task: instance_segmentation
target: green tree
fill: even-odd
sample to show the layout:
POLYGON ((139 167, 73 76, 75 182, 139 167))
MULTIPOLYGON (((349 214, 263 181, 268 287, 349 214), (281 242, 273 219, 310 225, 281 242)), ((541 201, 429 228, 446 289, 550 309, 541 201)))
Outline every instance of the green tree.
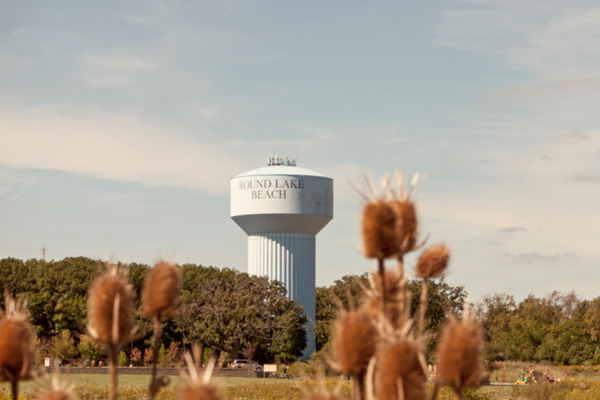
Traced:
POLYGON ((129 361, 127 355, 124 351, 120 351, 118 355, 117 364, 118 366, 123 367, 129 365, 129 361))
POLYGON ((83 335, 80 341, 77 346, 80 356, 85 359, 98 361, 106 358, 106 353, 105 346, 95 342, 91 341, 84 336, 83 335))
POLYGON ((78 353, 74 340, 69 331, 64 330, 60 333, 52 338, 49 343, 47 350, 50 357, 65 360, 67 361, 73 359, 78 353))
POLYGON ((302 308, 296 306, 292 303, 288 311, 275 318, 271 347, 271 352, 278 363, 290 363, 298 359, 302 354, 307 342, 305 326, 307 319, 303 312, 302 308))
POLYGON ((492 361, 504 360, 507 355, 507 350, 511 341, 511 323, 516 311, 516 303, 513 296, 505 293, 495 293, 483 297, 479 306, 479 313, 482 321, 484 332, 486 359, 492 361))

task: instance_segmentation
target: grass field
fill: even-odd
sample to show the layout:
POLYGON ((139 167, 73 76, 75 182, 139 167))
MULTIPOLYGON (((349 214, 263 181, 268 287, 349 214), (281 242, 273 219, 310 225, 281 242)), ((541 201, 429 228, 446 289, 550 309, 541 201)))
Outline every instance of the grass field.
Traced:
MULTIPOLYGON (((294 400, 303 398, 303 390, 312 387, 316 387, 318 383, 314 381, 264 379, 254 378, 215 378, 213 382, 220 386, 225 399, 258 399, 281 400, 287 399, 294 400)), ((60 376, 60 380, 74 386, 77 394, 81 400, 93 399, 94 400, 106 398, 108 387, 108 375, 87 374, 65 374, 60 376)), ((132 400, 138 400, 147 399, 147 388, 149 381, 150 375, 119 375, 119 399, 132 400)), ((46 381, 42 379, 37 382, 30 381, 21 383, 20 398, 24 400, 35 399, 37 390, 44 389, 47 385, 46 381)), ((161 393, 158 400, 170 400, 175 398, 177 386, 188 379, 174 376, 171 380, 171 385, 161 393)), ((345 399, 349 398, 350 389, 348 381, 342 381, 335 379, 330 379, 325 382, 331 388, 339 384, 345 399)), ((0 387, 0 400, 10 399, 10 389, 8 383, 2 383, 0 387)))
MULTIPOLYGON (((600 382, 595 379, 589 379, 589 374, 587 379, 579 377, 554 384, 535 384, 524 387, 508 387, 484 386, 467 394, 464 400, 560 400, 564 399, 575 400, 600 400, 600 382)), ((301 400, 307 390, 322 387, 323 383, 317 380, 287 380, 248 378, 216 378, 215 382, 221 387, 225 399, 301 400)), ((108 392, 108 375, 65 374, 59 378, 73 386, 80 400, 92 400, 105 399, 108 392)), ((146 400, 149 375, 119 375, 119 400, 146 400)), ((22 382, 21 400, 35 400, 37 390, 45 388, 46 384, 45 380, 22 382)), ((338 385, 343 399, 350 399, 350 385, 348 381, 331 378, 323 382, 330 390, 338 385)), ((173 400, 176 396, 176 388, 188 378, 173 376, 170 387, 163 391, 157 400, 173 400)), ((0 400, 9 400, 10 389, 6 382, 0 385, 0 400)), ((451 400, 453 397, 450 391, 444 390, 437 399, 442 400, 451 400)))
MULTIPOLYGON (((60 380, 70 385, 76 386, 85 385, 108 386, 109 382, 109 374, 64 374, 60 376, 60 380)), ((252 384, 273 384, 282 383, 282 380, 254 378, 240 378, 225 377, 221 378, 214 378, 214 382, 224 387, 252 384)), ((150 380, 150 375, 127 375, 123 374, 118 377, 119 386, 124 387, 148 387, 150 380)), ((20 387, 24 389, 35 389, 45 386, 45 381, 41 379, 38 381, 26 381, 21 383, 20 387)), ((177 376, 170 376, 171 381, 171 385, 176 386, 183 382, 185 379, 177 376)), ((10 388, 8 381, 0 384, 0 389, 9 390, 10 388)))

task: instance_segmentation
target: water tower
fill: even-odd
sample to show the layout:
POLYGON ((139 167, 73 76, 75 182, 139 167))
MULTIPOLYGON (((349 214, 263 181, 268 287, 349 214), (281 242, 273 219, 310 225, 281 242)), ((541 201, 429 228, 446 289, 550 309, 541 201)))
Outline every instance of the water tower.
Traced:
POLYGON ((297 167, 295 159, 274 156, 268 158, 268 166, 243 173, 230 180, 231 202, 231 218, 248 234, 248 273, 283 282, 289 299, 296 300, 309 318, 307 326, 307 347, 304 351, 303 358, 308 358, 316 349, 314 333, 316 293, 315 270, 315 236, 333 217, 333 180, 312 170, 297 167))

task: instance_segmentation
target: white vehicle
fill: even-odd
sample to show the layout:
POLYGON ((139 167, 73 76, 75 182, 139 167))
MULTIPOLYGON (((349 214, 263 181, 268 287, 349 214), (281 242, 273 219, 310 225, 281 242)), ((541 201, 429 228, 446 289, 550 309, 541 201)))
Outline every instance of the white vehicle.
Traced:
POLYGON ((241 359, 237 359, 232 362, 231 367, 231 368, 246 369, 251 369, 257 371, 262 371, 263 369, 262 365, 250 363, 249 360, 241 359))

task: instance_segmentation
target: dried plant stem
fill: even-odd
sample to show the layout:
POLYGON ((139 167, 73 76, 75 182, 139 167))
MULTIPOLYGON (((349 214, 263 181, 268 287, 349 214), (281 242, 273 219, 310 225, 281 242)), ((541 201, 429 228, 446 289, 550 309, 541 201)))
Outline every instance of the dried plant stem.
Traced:
POLYGON ((109 345, 108 343, 109 363, 110 382, 109 397, 110 400, 116 400, 117 398, 118 375, 117 374, 117 359, 118 349, 116 344, 110 343, 109 345))
POLYGON ((422 286, 419 309, 420 310, 419 321, 419 334, 423 334, 425 327, 425 316, 427 307, 428 289, 428 285, 427 280, 425 277, 422 282, 422 286))
POLYGON ((382 304, 382 309, 385 316, 387 298, 386 293, 385 276, 385 272, 384 259, 379 257, 378 262, 378 268, 381 281, 382 304))
POLYGON ((12 399, 14 400, 18 400, 18 379, 13 379, 11 382, 12 395, 12 399))
POLYGON ((352 383, 352 399, 355 400, 363 400, 364 398, 364 394, 365 374, 363 373, 358 376, 353 376, 351 377, 352 383))
POLYGON ((152 369, 152 376, 149 388, 150 394, 150 400, 153 400, 156 395, 160 389, 161 385, 156 385, 156 372, 158 360, 158 356, 160 343, 162 334, 161 323, 159 318, 154 318, 154 335, 152 369))
POLYGON ((437 383, 435 383, 434 386, 432 395, 431 400, 436 400, 438 395, 439 389, 439 387, 437 383))
MULTIPOLYGON (((400 327, 404 326, 405 321, 404 320, 405 316, 406 294, 406 289, 403 284, 400 291, 399 306, 399 325, 400 327)), ((402 282, 404 275, 404 271, 403 256, 399 254, 398 259, 398 273, 400 282, 402 282)))
POLYGON ((403 256, 401 255, 399 255, 397 259, 398 261, 398 273, 401 280, 404 274, 404 269, 403 256))

